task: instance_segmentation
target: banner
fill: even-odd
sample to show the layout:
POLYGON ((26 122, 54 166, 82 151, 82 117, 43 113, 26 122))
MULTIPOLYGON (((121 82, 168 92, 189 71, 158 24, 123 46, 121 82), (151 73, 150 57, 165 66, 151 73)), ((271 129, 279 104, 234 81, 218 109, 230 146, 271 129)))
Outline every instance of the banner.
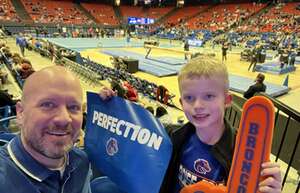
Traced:
POLYGON ((158 120, 149 112, 140 106, 124 99, 117 97, 113 97, 107 101, 103 101, 97 94, 87 92, 87 108, 88 106, 85 142, 85 147, 91 161, 96 167, 118 185, 121 190, 127 193, 158 193, 169 163, 172 151, 172 147, 171 142, 164 128, 158 120))

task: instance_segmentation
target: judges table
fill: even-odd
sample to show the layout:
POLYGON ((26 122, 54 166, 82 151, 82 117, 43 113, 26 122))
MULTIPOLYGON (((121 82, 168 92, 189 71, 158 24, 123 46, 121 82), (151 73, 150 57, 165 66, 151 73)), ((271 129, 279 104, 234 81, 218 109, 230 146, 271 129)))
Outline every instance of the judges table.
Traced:
POLYGON ((121 57, 119 58, 122 59, 123 62, 126 66, 127 72, 132 73, 134 73, 138 71, 138 65, 139 61, 136 59, 121 57))

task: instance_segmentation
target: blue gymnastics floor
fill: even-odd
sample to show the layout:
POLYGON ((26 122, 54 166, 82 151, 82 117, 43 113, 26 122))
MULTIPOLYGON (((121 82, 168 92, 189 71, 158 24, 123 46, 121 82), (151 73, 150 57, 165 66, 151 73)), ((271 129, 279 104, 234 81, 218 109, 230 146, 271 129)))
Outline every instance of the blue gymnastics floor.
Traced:
POLYGON ((155 57, 145 58, 145 55, 140 54, 133 52, 117 49, 111 49, 107 50, 104 50, 101 52, 112 56, 121 56, 125 57, 125 56, 130 58, 137 59, 139 62, 139 70, 152 74, 159 77, 174 75, 178 73, 181 68, 186 62, 184 59, 182 59, 174 57, 155 57))
MULTIPOLYGON (((143 55, 137 53, 116 49, 111 50, 104 50, 103 53, 108 54, 114 56, 125 56, 139 60, 139 69, 148 73, 158 76, 164 76, 173 75, 177 74, 180 69, 184 64, 180 64, 177 62, 181 62, 185 61, 177 58, 162 57, 158 57, 153 59, 145 59, 143 55), (163 62, 159 60, 163 58, 163 62)), ((230 86, 230 90, 241 93, 243 93, 254 83, 252 79, 236 75, 229 74, 229 78, 230 86)), ((272 83, 266 82, 267 89, 266 93, 274 97, 276 97, 285 94, 289 91, 289 87, 278 85, 272 83)))
MULTIPOLYGON (((128 43, 125 38, 120 38, 116 39, 112 38, 44 38, 47 40, 59 46, 74 50, 79 52, 86 49, 101 48, 113 48, 134 47, 143 47, 144 45, 144 40, 137 40, 133 39, 128 43)), ((160 43, 161 48, 162 47, 171 47, 173 46, 167 43, 160 43)))
MULTIPOLYGON (((244 93, 249 87, 249 86, 254 84, 254 80, 249 78, 231 74, 229 75, 230 89, 230 90, 241 93, 244 93)), ((266 88, 266 93, 274 97, 280 96, 284 94, 288 93, 289 89, 288 87, 280 85, 277 85, 269 82, 265 82, 267 89, 266 88)))
MULTIPOLYGON (((143 47, 143 40, 133 40, 128 44, 125 38, 114 39, 112 38, 54 38, 45 38, 49 41, 59 46, 67 48, 79 52, 86 49, 99 48, 115 48, 117 49, 106 49, 102 52, 109 55, 118 56, 124 56, 133 58, 139 60, 139 66, 140 70, 149 73, 153 74, 159 77, 165 76, 176 75, 181 68, 187 61, 180 57, 151 57, 146 60, 144 55, 133 52, 126 51, 118 49, 117 48, 123 48, 127 46, 134 47, 143 47)), ((230 90, 235 91, 241 93, 245 92, 249 86, 253 84, 253 80, 248 78, 235 75, 229 75, 230 83, 230 90)), ((267 93, 272 96, 276 97, 284 94, 289 91, 288 87, 287 87, 266 82, 267 88, 267 93)), ((166 43, 164 44, 160 44, 161 47, 172 47, 172 45, 166 43)))

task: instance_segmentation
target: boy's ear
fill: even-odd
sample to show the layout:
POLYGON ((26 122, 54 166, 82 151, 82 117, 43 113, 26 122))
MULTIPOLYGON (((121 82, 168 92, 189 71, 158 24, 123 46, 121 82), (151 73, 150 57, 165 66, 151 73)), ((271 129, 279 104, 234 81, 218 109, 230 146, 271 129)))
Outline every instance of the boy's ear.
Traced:
POLYGON ((232 101, 232 97, 231 93, 227 92, 226 94, 225 92, 225 107, 229 107, 231 105, 232 101))
POLYGON ((180 96, 179 101, 182 107, 182 100, 180 96))

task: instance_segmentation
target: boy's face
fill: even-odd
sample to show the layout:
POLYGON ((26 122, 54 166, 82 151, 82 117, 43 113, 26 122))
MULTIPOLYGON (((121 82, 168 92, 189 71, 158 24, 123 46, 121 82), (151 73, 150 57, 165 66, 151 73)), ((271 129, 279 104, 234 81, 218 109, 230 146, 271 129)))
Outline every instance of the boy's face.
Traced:
POLYGON ((180 84, 181 96, 180 101, 186 116, 189 121, 198 129, 209 131, 210 130, 220 130, 221 127, 223 127, 223 120, 225 107, 231 104, 231 97, 229 93, 225 89, 225 84, 223 79, 219 78, 213 78, 197 77, 192 79, 188 78, 184 78, 180 84))

